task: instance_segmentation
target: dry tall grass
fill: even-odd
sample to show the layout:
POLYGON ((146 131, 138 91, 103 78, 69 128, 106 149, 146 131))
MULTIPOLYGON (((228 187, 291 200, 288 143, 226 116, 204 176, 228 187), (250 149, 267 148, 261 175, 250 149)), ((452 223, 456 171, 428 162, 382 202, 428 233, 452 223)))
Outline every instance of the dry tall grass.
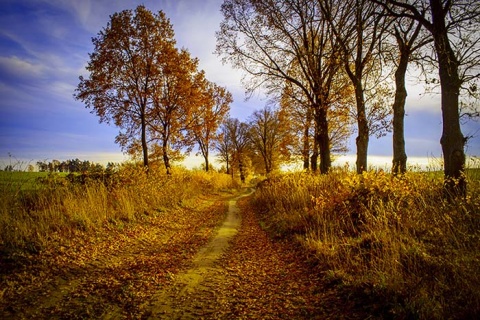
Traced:
POLYGON ((155 215, 180 205, 187 205, 193 199, 198 196, 239 187, 228 175, 212 172, 192 171, 176 168, 171 176, 167 176, 161 168, 152 168, 148 174, 139 166, 125 164, 115 173, 100 177, 76 176, 67 177, 59 175, 51 175, 34 183, 28 181, 29 188, 24 188, 15 177, 18 173, 12 173, 11 184, 6 176, 2 175, 4 181, 0 185, 0 253, 17 254, 36 252, 50 245, 54 238, 73 239, 78 232, 97 232, 107 225, 120 228, 126 223, 139 220, 148 215, 155 215))
POLYGON ((449 318, 464 319, 477 318, 480 314, 480 254, 478 250, 480 242, 480 179, 470 177, 468 196, 453 203, 442 199, 442 174, 426 173, 409 173, 401 177, 394 177, 388 173, 369 171, 360 176, 342 169, 323 176, 317 176, 301 173, 275 177, 263 182, 256 193, 254 202, 262 216, 265 227, 281 236, 293 236, 307 250, 312 253, 328 280, 371 297, 381 304, 394 318, 444 319, 449 318))

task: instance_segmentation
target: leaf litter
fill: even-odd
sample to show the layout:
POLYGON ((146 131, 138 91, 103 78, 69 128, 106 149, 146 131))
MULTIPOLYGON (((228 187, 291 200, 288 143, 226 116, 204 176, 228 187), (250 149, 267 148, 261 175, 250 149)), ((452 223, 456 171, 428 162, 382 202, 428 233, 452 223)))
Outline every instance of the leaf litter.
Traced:
POLYGON ((120 229, 106 228, 104 233, 93 236, 79 233, 72 244, 61 243, 39 254, 28 257, 28 262, 9 272, 1 272, 0 318, 5 319, 231 319, 362 319, 368 315, 332 288, 323 284, 321 275, 296 246, 288 240, 273 240, 260 226, 247 198, 240 200, 217 197, 200 200, 196 206, 174 209, 176 214, 163 214, 148 217, 142 224, 133 224, 120 229))

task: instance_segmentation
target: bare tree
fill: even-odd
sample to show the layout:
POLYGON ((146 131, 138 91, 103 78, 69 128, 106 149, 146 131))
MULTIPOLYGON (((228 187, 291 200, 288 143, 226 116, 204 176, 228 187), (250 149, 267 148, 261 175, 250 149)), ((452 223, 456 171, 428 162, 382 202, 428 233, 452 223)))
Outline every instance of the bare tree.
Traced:
POLYGON ((218 134, 218 138, 216 142, 215 147, 218 152, 218 156, 222 162, 224 162, 226 166, 226 174, 232 174, 231 164, 233 155, 233 147, 228 126, 228 120, 225 120, 220 126, 218 134))
POLYGON ((394 75, 396 88, 395 93, 394 102, 392 106, 393 112, 393 149, 392 172, 395 174, 402 174, 406 172, 407 168, 407 155, 405 149, 404 128, 405 108, 407 95, 406 84, 406 74, 409 63, 412 61, 421 63, 414 54, 417 51, 433 40, 427 35, 422 34, 422 25, 414 20, 403 18, 397 18, 391 32, 397 44, 391 48, 389 53, 393 55, 398 52, 397 56, 391 58, 394 62, 396 67, 394 75))
POLYGON ((220 30, 217 34, 217 53, 223 56, 224 60, 245 71, 251 76, 245 84, 250 92, 260 87, 266 88, 269 94, 279 95, 278 89, 286 81, 299 88, 303 93, 312 109, 316 128, 315 141, 320 151, 320 171, 325 174, 331 166, 328 113, 331 86, 340 66, 338 56, 339 46, 327 21, 321 18, 321 11, 317 1, 305 0, 287 0, 283 1, 267 0, 225 0, 222 6, 224 17, 220 30))
MULTIPOLYGON (((347 1, 329 0, 319 0, 324 16, 331 25, 333 32, 341 47, 341 55, 345 70, 355 89, 356 107, 355 115, 357 120, 358 134, 356 139, 357 155, 356 165, 358 174, 367 169, 367 162, 369 138, 372 133, 369 124, 365 93, 371 88, 375 88, 385 77, 382 71, 382 62, 379 56, 381 43, 389 26, 389 19, 384 13, 385 9, 367 0, 351 0, 347 1)), ((376 111, 384 112, 380 109, 374 108, 369 112, 373 116, 376 111)))
POLYGON ((444 172, 446 180, 446 191, 452 195, 458 194, 465 195, 466 191, 466 180, 464 175, 465 157, 464 147, 466 140, 461 131, 459 98, 463 86, 480 77, 480 48, 478 31, 480 26, 480 3, 476 0, 461 0, 457 1, 445 0, 416 0, 406 1, 384 0, 375 0, 375 2, 383 5, 391 15, 408 18, 419 22, 431 34, 438 63, 438 69, 440 81, 443 128, 441 142, 444 160, 444 172))

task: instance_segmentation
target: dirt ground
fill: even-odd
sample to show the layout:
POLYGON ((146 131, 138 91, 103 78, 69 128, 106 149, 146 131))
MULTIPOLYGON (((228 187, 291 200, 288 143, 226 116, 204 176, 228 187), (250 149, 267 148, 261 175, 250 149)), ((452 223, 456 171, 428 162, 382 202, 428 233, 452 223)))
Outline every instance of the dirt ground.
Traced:
POLYGON ((229 199, 223 196, 201 199, 191 208, 180 208, 173 222, 170 216, 151 217, 141 224, 126 228, 118 228, 95 237, 81 238, 69 247, 57 246, 55 251, 46 251, 37 256, 18 258, 13 262, 7 259, 1 259, 0 319, 364 319, 370 316, 352 300, 337 292, 335 288, 322 283, 321 275, 305 262, 305 258, 291 242, 272 240, 261 228, 254 213, 248 204, 248 192, 229 199))

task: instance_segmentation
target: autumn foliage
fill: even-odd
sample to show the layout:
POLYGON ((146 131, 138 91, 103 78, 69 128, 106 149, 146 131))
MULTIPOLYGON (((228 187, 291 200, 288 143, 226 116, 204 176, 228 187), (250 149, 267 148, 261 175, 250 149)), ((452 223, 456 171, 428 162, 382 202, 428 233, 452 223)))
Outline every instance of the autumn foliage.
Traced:
POLYGON ((86 68, 89 73, 88 77, 81 76, 74 98, 80 100, 100 118, 100 122, 112 123, 119 128, 120 132, 116 138, 122 149, 132 155, 140 155, 146 168, 151 160, 162 159, 168 175, 171 173, 171 159, 176 159, 182 154, 191 150, 195 143, 199 142, 203 153, 207 155, 206 147, 211 147, 211 142, 204 143, 205 135, 199 133, 209 131, 207 140, 213 140, 216 129, 227 112, 232 101, 230 93, 226 89, 209 82, 202 70, 198 70, 198 59, 191 57, 188 50, 176 48, 173 28, 169 20, 162 11, 154 14, 143 6, 138 6, 135 11, 127 10, 111 15, 109 24, 93 38, 94 50, 90 55, 90 60, 86 68))

